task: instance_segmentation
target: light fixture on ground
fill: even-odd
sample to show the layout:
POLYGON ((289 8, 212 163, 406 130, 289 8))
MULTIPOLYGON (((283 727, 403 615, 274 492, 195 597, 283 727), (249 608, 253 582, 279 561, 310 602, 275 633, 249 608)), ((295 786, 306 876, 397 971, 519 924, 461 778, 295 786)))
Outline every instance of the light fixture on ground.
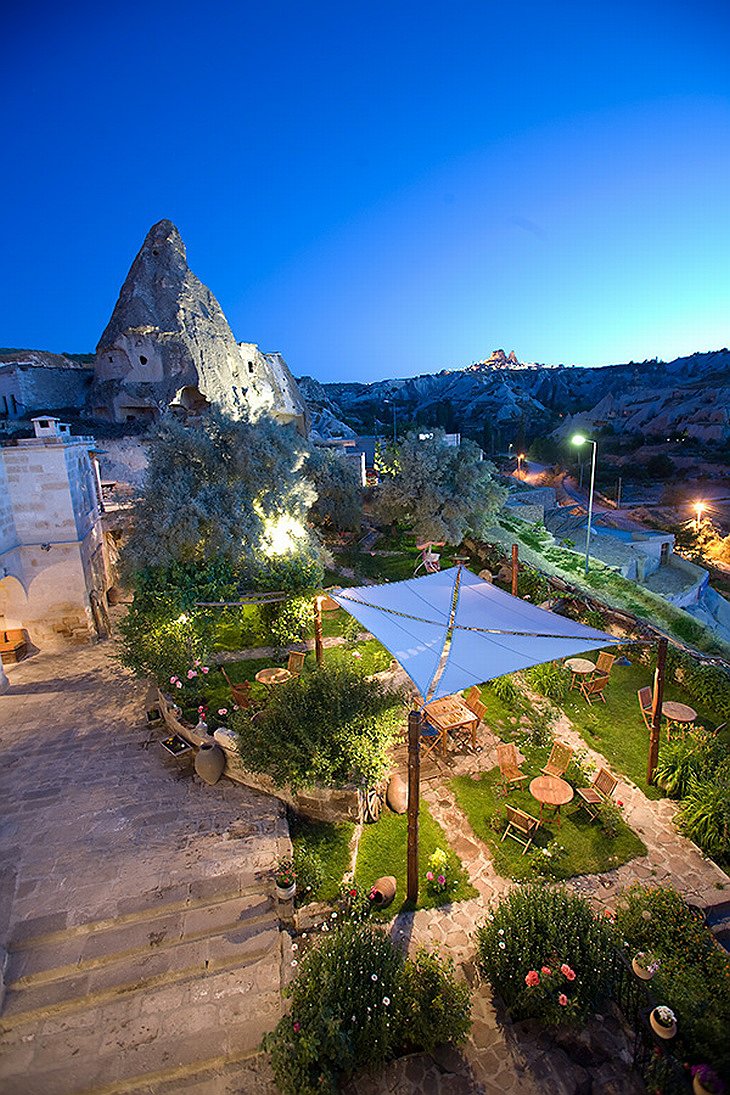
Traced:
POLYGON ((583 434, 577 433, 571 439, 571 443, 576 446, 581 446, 587 442, 593 446, 592 452, 591 473, 586 540, 585 563, 585 573, 589 574, 589 559, 593 504, 596 464, 597 441, 586 438, 583 434))
POLYGON ((699 532, 703 513, 704 512, 705 504, 702 502, 697 502, 694 507, 696 512, 696 531, 699 532))

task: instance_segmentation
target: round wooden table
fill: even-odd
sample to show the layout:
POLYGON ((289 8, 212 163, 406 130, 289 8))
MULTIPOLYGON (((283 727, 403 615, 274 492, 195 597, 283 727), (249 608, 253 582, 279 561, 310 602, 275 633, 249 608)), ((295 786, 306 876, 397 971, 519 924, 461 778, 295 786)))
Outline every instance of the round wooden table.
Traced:
POLYGON ((564 664, 570 671, 572 675, 571 684, 571 689, 575 688, 577 679, 580 677, 588 676, 596 671, 596 664, 587 659, 577 658, 571 658, 566 660, 564 664))
POLYGON ((667 720, 667 740, 670 740, 671 726, 673 723, 679 725, 682 730, 693 723, 697 718, 697 712, 688 705, 677 701, 667 701, 662 704, 662 714, 667 720))
POLYGON ((551 806, 555 808, 558 825, 559 829, 561 824, 560 807, 572 801, 574 794, 573 788, 564 780, 551 776, 540 776, 533 779, 529 786, 530 793, 540 804, 540 819, 542 820, 544 806, 551 806))
POLYGON ((292 679, 292 674, 285 668, 277 668, 266 668, 259 671, 255 676, 256 681, 267 686, 272 686, 285 683, 292 679))

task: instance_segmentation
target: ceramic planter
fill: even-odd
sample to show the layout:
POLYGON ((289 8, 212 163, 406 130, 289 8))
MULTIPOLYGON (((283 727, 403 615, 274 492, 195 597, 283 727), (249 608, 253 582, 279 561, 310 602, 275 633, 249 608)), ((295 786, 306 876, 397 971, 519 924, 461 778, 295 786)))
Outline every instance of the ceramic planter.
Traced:
POLYGON ((407 811, 408 795, 408 789, 406 783, 400 775, 394 774, 390 779, 387 786, 386 800, 389 807, 394 813, 403 814, 407 811))
POLYGON ((693 1089, 694 1095, 713 1095, 713 1092, 702 1083, 696 1074, 693 1078, 693 1089))
POLYGON ((207 784, 212 785, 218 782, 225 766, 225 753, 218 744, 212 741, 208 741, 201 744, 195 759, 195 771, 207 784))
POLYGON ((296 890, 296 881, 288 887, 283 887, 278 884, 275 884, 275 890, 277 898, 282 901, 290 900, 295 896, 296 890))
POLYGON ((632 958, 632 969, 635 975, 642 980, 647 981, 653 977, 653 973, 643 967, 638 963, 636 958, 632 958))
POLYGON ((395 897, 397 885, 395 876, 383 876, 374 882, 370 892, 372 905, 379 908, 386 908, 391 904, 395 897))
POLYGON ((657 1036, 665 1040, 672 1039, 675 1035, 677 1030, 676 1021, 669 1026, 661 1024, 656 1016, 656 1009, 653 1009, 649 1016, 651 1028, 657 1036))

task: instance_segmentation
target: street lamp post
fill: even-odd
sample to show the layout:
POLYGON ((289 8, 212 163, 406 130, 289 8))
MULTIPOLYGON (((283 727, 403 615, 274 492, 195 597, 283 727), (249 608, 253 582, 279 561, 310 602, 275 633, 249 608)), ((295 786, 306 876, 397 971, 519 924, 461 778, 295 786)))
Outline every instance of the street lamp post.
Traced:
POLYGON ((597 441, 587 438, 581 434, 575 434, 571 440, 574 445, 579 446, 583 444, 587 441, 593 446, 592 456, 587 528, 585 562, 585 574, 589 574, 589 563, 590 539, 592 520, 594 489, 596 465, 597 441))
POLYGON ((393 443, 395 447, 397 444, 396 413, 396 406, 395 401, 388 399, 384 399, 383 403, 392 406, 393 414, 393 443))
POLYGON ((520 452, 517 457, 518 463, 518 478, 520 478, 522 470, 522 464, 525 459, 525 452, 520 452))
POLYGON ((704 503, 700 502, 695 504, 696 516, 696 532, 699 532, 704 508, 704 503))

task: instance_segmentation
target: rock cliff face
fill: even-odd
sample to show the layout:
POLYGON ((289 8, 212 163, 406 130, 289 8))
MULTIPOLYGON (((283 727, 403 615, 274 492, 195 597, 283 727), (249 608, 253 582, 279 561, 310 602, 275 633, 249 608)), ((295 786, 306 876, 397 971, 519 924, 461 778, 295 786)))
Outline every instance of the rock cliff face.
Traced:
POLYGON ((558 432, 611 425, 615 431, 667 436, 682 431, 702 441, 722 441, 730 437, 730 351, 725 349, 710 353, 699 353, 667 363, 655 361, 593 368, 520 365, 513 352, 494 351, 490 358, 464 369, 369 384, 326 384, 316 393, 313 410, 325 410, 365 433, 378 432, 377 423, 389 422, 393 403, 400 421, 472 433, 487 451, 515 442, 520 434, 528 439, 557 428, 558 432))
POLYGON ((91 398, 93 414, 114 420, 153 419, 171 404, 193 413, 212 403, 234 417, 246 410, 255 415, 266 410, 285 421, 295 421, 303 430, 306 411, 289 370, 280 354, 263 355, 254 344, 238 344, 215 296, 188 268, 185 246, 176 227, 167 219, 151 227, 122 287, 117 304, 97 346, 95 362, 96 377, 91 398))

